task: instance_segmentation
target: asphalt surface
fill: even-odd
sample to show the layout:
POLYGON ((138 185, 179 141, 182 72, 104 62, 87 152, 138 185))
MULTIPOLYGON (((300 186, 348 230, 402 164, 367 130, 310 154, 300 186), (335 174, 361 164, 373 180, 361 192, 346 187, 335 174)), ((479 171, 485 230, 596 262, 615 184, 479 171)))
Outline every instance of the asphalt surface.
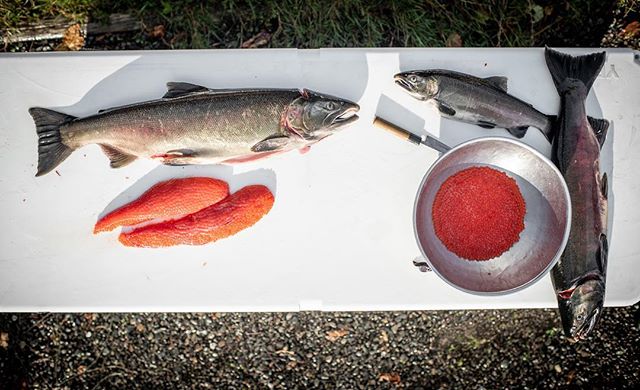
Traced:
POLYGON ((640 305, 622 308, 607 308, 598 327, 587 342, 572 343, 561 334, 557 310, 506 310, 354 313, 178 314, 0 314, 0 389, 26 388, 41 389, 179 388, 190 389, 243 388, 559 388, 573 387, 608 388, 640 388, 640 305))

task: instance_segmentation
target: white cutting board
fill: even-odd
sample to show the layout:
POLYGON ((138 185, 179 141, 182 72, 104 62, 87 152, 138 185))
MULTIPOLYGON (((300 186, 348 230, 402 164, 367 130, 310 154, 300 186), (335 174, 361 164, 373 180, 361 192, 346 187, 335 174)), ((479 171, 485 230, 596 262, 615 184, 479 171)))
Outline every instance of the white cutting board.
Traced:
MULTIPOLYGON (((419 181, 438 154, 430 149, 406 143, 370 125, 376 114, 423 135, 427 130, 452 146, 468 139, 486 135, 510 136, 503 130, 490 130, 440 119, 433 108, 413 99, 393 84, 392 75, 398 71, 422 68, 447 68, 480 76, 507 75, 510 92, 546 113, 556 113, 560 102, 544 62, 542 49, 342 49, 292 50, 243 50, 0 54, 0 311, 241 311, 374 310, 551 307, 557 306, 549 276, 521 292, 503 297, 478 297, 455 290, 432 273, 420 273, 411 263, 419 253, 412 229, 412 208, 419 181), (120 170, 109 169, 107 159, 95 145, 77 151, 50 174, 35 179, 37 152, 35 127, 26 109, 39 105, 82 117, 104 108, 157 98, 163 95, 167 81, 185 81, 215 88, 264 87, 293 88, 304 87, 357 101, 362 106, 358 124, 315 145, 308 154, 289 153, 268 160, 234 167, 214 166, 168 167, 140 160, 120 170), (98 216, 135 198, 159 180, 189 176, 211 176, 229 181, 232 192, 248 184, 266 184, 276 196, 275 206, 260 223, 230 238, 206 246, 159 249, 128 249, 117 243, 117 232, 94 236, 91 230, 98 216)), ((611 179, 610 244, 606 305, 630 305, 640 300, 640 68, 631 50, 608 50, 608 60, 589 97, 588 114, 613 121, 602 155, 603 166, 611 179)), ((524 141, 548 155, 550 148, 538 130, 529 131, 524 141)), ((592 51, 572 49, 572 55, 592 51)))

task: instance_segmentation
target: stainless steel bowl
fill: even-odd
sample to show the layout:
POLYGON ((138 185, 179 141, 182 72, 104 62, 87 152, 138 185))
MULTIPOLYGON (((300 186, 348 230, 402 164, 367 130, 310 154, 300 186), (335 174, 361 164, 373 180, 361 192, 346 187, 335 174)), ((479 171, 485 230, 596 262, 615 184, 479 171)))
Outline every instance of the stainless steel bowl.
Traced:
POLYGON ((483 295, 501 295, 516 292, 535 282, 547 273, 557 262, 567 243, 570 228, 571 208, 570 196, 565 181, 553 163, 534 149, 520 142, 511 139, 496 137, 475 139, 459 145, 442 155, 431 167, 424 177, 419 188, 414 207, 414 228, 418 244, 432 270, 450 285, 468 293, 483 295), (515 179, 526 202, 525 227, 518 242, 499 257, 484 261, 472 261, 460 258, 445 247, 435 233, 432 221, 432 207, 437 191, 446 179, 459 171, 473 166, 487 166, 504 172, 515 179))

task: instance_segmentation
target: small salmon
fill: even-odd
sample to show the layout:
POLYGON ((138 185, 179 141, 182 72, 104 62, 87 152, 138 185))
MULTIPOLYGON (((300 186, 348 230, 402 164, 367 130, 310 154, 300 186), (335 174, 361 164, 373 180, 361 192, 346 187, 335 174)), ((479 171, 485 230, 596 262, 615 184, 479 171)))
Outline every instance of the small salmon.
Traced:
POLYGON ((192 178, 174 179, 156 184, 135 200, 111 212, 99 220, 94 227, 94 234, 112 230, 119 226, 131 226, 159 218, 171 218, 175 219, 193 213, 222 200, 228 196, 229 192, 228 184, 220 180, 204 177, 190 177, 192 178))
POLYGON ((164 247, 178 245, 203 245, 235 234, 255 224, 270 211, 274 202, 274 197, 267 187, 260 185, 252 185, 243 188, 220 202, 179 219, 144 226, 127 233, 121 233, 119 241, 126 246, 139 247, 164 247))
POLYGON ((458 121, 475 124, 484 128, 505 128, 515 137, 522 138, 530 126, 538 128, 550 140, 552 118, 538 111, 531 105, 507 93, 507 78, 499 76, 481 78, 466 74, 448 70, 433 69, 429 70, 418 70, 399 73, 395 75, 395 82, 416 99, 435 102, 440 113, 443 117, 458 121))

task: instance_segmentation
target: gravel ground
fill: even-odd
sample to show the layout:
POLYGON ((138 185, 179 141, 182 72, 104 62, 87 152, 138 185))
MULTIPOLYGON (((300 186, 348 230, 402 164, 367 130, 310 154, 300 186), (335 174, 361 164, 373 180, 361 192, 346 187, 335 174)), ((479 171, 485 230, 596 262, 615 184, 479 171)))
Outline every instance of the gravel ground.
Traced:
POLYGON ((514 310, 352 313, 198 314, 0 314, 0 388, 106 389, 111 388, 392 388, 460 388, 470 386, 474 388, 556 388, 561 387, 640 388, 640 304, 631 307, 606 309, 602 322, 588 341, 574 344, 561 335, 557 310, 514 310))

